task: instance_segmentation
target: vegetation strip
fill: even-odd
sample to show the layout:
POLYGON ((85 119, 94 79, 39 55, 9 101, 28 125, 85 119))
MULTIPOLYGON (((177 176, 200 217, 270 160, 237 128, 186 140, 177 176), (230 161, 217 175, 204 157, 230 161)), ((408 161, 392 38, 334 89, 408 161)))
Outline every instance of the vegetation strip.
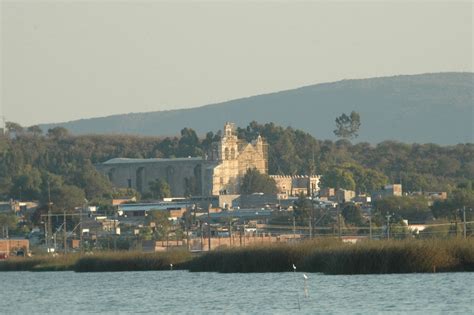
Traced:
POLYGON ((45 256, 34 258, 16 258, 0 262, 0 271, 61 271, 65 270, 81 272, 122 271, 163 270, 180 269, 195 272, 247 273, 252 272, 290 272, 294 263, 300 271, 317 272, 328 274, 371 274, 396 273, 474 271, 474 240, 451 240, 369 241, 358 244, 345 244, 335 240, 316 240, 293 244, 278 244, 217 250, 195 256, 184 250, 175 250, 162 253, 110 252, 81 256, 77 254, 57 257, 45 256))

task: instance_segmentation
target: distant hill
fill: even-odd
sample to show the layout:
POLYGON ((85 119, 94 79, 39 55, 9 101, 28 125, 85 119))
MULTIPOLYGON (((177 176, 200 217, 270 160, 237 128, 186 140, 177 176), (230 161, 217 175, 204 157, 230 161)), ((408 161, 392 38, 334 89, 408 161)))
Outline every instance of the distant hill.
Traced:
POLYGON ((394 140, 405 142, 452 144, 474 142, 474 73, 437 73, 435 74, 405 75, 390 77, 350 80, 313 85, 291 90, 249 97, 195 108, 154 112, 125 114, 53 124, 41 125, 43 129, 59 126, 63 126, 75 134, 110 134, 177 135, 182 128, 187 127, 193 128, 200 134, 221 129, 225 121, 235 122, 240 126, 246 126, 250 121, 254 120, 260 123, 273 122, 278 125, 289 126, 306 131, 319 139, 334 139, 335 118, 343 113, 349 113, 354 110, 360 113, 362 122, 358 140, 375 143, 387 140, 394 140))

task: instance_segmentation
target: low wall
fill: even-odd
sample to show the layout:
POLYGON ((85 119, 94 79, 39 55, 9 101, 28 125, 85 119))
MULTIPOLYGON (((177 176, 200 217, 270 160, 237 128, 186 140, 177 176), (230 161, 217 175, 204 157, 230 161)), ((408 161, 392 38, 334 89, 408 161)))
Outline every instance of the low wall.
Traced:
POLYGON ((29 240, 25 239, 17 239, 19 240, 13 239, 0 239, 0 254, 1 252, 5 253, 9 253, 13 250, 19 249, 22 248, 27 252, 29 251, 29 240))
MULTIPOLYGON (((211 249, 216 249, 220 247, 243 247, 258 244, 264 244, 282 242, 287 242, 293 240, 293 235, 272 236, 261 234, 263 235, 251 235, 241 236, 237 234, 230 237, 211 237, 211 249)), ((165 251, 172 248, 182 247, 186 248, 186 239, 182 240, 156 241, 142 241, 142 248, 144 252, 154 252, 165 251)), ((205 237, 206 238, 192 238, 189 242, 189 250, 196 251, 208 251, 209 243, 209 239, 205 237)))

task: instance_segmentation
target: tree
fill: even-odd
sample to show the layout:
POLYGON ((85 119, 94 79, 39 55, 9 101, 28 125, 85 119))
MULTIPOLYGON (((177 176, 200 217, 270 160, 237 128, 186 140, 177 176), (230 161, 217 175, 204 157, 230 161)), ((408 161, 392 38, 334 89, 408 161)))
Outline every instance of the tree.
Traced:
POLYGON ((260 193, 269 194, 273 194, 277 193, 277 189, 276 184, 274 179, 265 174, 260 173, 256 168, 248 169, 244 177, 243 176, 242 183, 240 189, 241 193, 244 194, 260 193))
POLYGON ((54 174, 45 171, 42 175, 41 193, 40 200, 43 205, 48 205, 50 195, 51 197, 52 206, 53 210, 61 212, 74 210, 75 207, 83 206, 85 199, 85 195, 84 190, 74 185, 65 184, 62 176, 54 174))
POLYGON ((13 185, 11 189, 11 194, 17 198, 21 200, 34 200, 39 198, 41 193, 41 188, 42 182, 41 173, 35 168, 31 167, 31 165, 25 165, 25 166, 18 175, 13 178, 13 185))
MULTIPOLYGON (((12 213, 0 213, 0 227, 2 227, 2 231, 4 231, 3 228, 7 228, 5 229, 11 230, 15 229, 17 225, 17 220, 16 216, 12 213)), ((3 238, 6 238, 6 235, 2 235, 3 238)))
MULTIPOLYGON (((431 208, 433 215, 437 218, 444 218, 457 220, 458 218, 461 219, 461 209, 465 208, 468 209, 474 209, 474 190, 467 188, 458 188, 451 193, 447 200, 441 200, 435 201, 431 208)), ((472 215, 472 211, 466 211, 467 220, 471 220, 472 215)))
POLYGON ((169 232, 171 227, 171 223, 169 219, 169 215, 168 211, 156 210, 152 210, 147 213, 147 223, 152 226, 153 226, 154 233, 157 239, 162 240, 166 238, 167 238, 169 232))
POLYGON ((374 206, 375 210, 383 216, 387 213, 392 213, 402 218, 411 221, 420 222, 424 222, 432 217, 427 198, 423 196, 404 196, 400 197, 394 196, 389 196, 374 202, 374 206))
POLYGON ((354 163, 347 163, 342 166, 342 168, 347 171, 350 172, 354 180, 356 186, 356 190, 360 193, 369 193, 373 191, 377 190, 388 183, 388 178, 384 174, 372 169, 369 169, 354 163))
POLYGON ((364 220, 362 214, 362 212, 359 206, 351 203, 347 203, 343 205, 342 212, 341 212, 343 217, 344 217, 345 222, 352 224, 356 226, 361 226, 364 224, 364 220))
POLYGON ((171 197, 171 192, 170 187, 168 183, 162 179, 157 179, 149 183, 150 192, 151 192, 153 198, 163 199, 164 198, 171 197))
POLYGON ((190 128, 185 128, 181 130, 181 137, 178 143, 178 150, 177 155, 182 157, 186 157, 190 156, 193 157, 202 155, 202 151, 200 145, 199 139, 194 130, 190 128))
POLYGON ((336 189, 340 188, 350 190, 355 190, 356 186, 353 176, 351 172, 341 168, 334 167, 330 169, 325 173, 324 173, 321 179, 321 186, 328 188, 336 188, 336 189))
POLYGON ((43 132, 43 131, 38 125, 34 125, 29 127, 28 126, 27 131, 35 136, 40 136, 43 132))
POLYGON ((306 223, 310 220, 312 220, 313 215, 312 211, 313 207, 311 203, 312 201, 306 197, 302 192, 294 203, 293 208, 294 206, 294 215, 296 220, 302 224, 306 223))
POLYGON ((360 116, 358 112, 352 111, 350 116, 343 114, 335 119, 337 129, 334 130, 334 134, 338 137, 348 139, 356 138, 358 135, 358 131, 360 127, 361 123, 360 116))
POLYGON ((24 128, 19 124, 14 122, 6 122, 5 126, 7 131, 12 134, 17 135, 21 134, 24 132, 24 128))
POLYGON ((47 134, 48 137, 56 139, 62 139, 68 136, 69 135, 69 131, 65 128, 63 127, 55 127, 51 129, 48 129, 47 134))
POLYGON ((109 197, 110 199, 112 192, 112 186, 109 180, 102 174, 97 171, 90 162, 87 162, 79 169, 74 177, 74 182, 84 189, 87 199, 91 200, 96 198, 109 197))
POLYGON ((51 200, 53 203, 53 208, 57 211, 69 211, 74 210, 75 207, 79 207, 84 205, 85 199, 85 194, 83 190, 76 186, 72 185, 64 185, 51 191, 51 200))

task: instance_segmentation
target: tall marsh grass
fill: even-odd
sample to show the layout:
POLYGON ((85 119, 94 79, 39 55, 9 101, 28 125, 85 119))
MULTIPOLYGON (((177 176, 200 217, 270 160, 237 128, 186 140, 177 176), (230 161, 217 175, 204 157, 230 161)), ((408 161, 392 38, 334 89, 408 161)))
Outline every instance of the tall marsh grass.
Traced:
POLYGON ((0 262, 0 271, 61 271, 72 270, 79 256, 78 254, 71 254, 73 255, 61 256, 50 256, 44 255, 31 258, 25 257, 13 257, 6 260, 0 262))
POLYGON ((14 258, 0 262, 0 271, 50 271, 71 270, 79 272, 160 270, 169 270, 172 263, 174 269, 182 269, 196 272, 205 271, 228 273, 233 272, 280 272, 293 271, 292 264, 296 265, 298 271, 317 272, 328 274, 371 274, 394 273, 433 272, 474 271, 474 239, 467 240, 455 239, 439 239, 392 241, 366 241, 355 244, 346 244, 336 240, 323 239, 290 244, 282 243, 216 250, 195 256, 185 250, 181 249, 158 253, 122 252, 105 252, 81 256, 77 254, 53 257, 49 256, 40 256, 32 258, 14 258))
POLYGON ((346 244, 336 241, 329 242, 311 241, 291 245, 287 244, 264 246, 259 246, 235 249, 229 249, 207 253, 191 261, 188 267, 189 271, 248 272, 271 272, 292 271, 292 264, 296 265, 298 270, 310 272, 320 272, 328 274, 366 274, 461 271, 474 271, 474 240, 456 240, 425 240, 389 241, 368 241, 357 244, 346 244))

